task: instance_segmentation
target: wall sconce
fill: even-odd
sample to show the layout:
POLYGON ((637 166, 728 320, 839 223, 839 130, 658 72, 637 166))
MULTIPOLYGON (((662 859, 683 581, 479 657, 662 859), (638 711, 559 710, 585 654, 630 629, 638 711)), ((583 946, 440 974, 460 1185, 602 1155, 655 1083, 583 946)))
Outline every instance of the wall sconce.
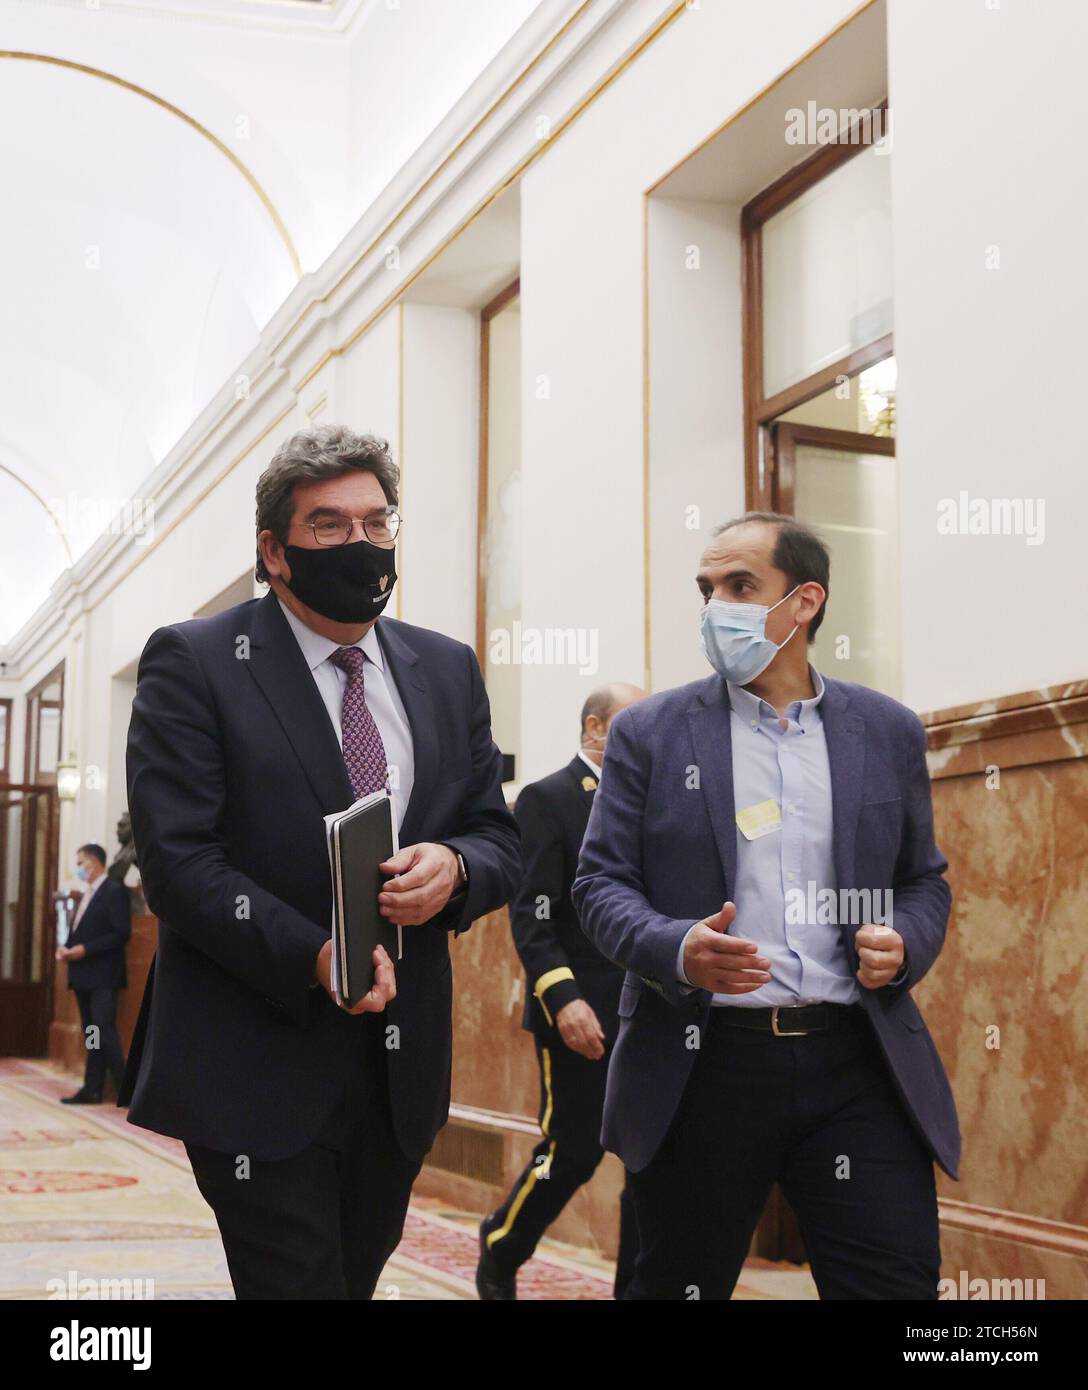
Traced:
POLYGON ((81 782, 79 764, 70 758, 68 762, 58 763, 56 771, 58 799, 62 801, 75 801, 81 782))

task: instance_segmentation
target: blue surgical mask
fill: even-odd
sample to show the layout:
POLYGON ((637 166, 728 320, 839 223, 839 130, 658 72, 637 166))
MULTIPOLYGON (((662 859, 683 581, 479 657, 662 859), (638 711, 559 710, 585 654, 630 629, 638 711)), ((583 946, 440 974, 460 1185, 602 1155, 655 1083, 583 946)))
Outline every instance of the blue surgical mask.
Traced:
POLYGON ((80 880, 87 881, 89 877, 89 872, 85 864, 80 864, 76 866, 76 875, 80 880))
POLYGON ((798 585, 792 590, 773 606, 750 603, 734 603, 713 599, 707 602, 701 613, 701 643, 703 652, 714 668, 726 679, 736 685, 745 685, 762 673, 797 631, 797 625, 779 646, 765 636, 765 625, 768 614, 796 592, 798 585))

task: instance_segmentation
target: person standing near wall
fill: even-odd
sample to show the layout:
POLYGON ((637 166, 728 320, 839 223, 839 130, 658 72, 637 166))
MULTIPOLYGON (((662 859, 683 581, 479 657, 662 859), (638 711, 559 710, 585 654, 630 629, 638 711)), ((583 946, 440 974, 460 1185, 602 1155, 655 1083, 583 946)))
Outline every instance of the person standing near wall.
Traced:
POLYGON ((68 942, 54 953, 57 960, 68 962, 68 987, 76 993, 86 1049, 85 1078, 81 1089, 61 1101, 66 1104, 100 1104, 107 1073, 119 1092, 126 1063, 116 1025, 117 995, 127 984, 125 949, 131 934, 131 901, 127 888, 107 875, 105 848, 90 842, 77 850, 77 874, 87 885, 78 904, 68 942))
POLYGON ((935 843, 925 732, 918 716, 886 695, 817 673, 806 651, 825 612, 831 560, 822 540, 790 516, 754 512, 717 528, 698 565, 703 649, 715 671, 703 680, 656 695, 616 717, 573 888, 573 900, 590 939, 627 967, 605 1105, 605 1142, 629 1168, 639 1227, 639 1254, 628 1297, 643 1299, 729 1299, 770 1191, 778 1181, 796 1214, 821 1299, 937 1299, 940 1257, 934 1162, 956 1178, 961 1144, 955 1104, 942 1064, 910 991, 933 966, 943 945, 951 902, 946 860, 935 843))
POLYGON ((450 939, 505 903, 520 874, 518 831, 501 792, 502 759, 492 738, 488 700, 474 652, 456 639, 385 615, 396 580, 399 471, 384 440, 331 424, 298 432, 284 442, 256 484, 256 576, 270 591, 215 616, 158 628, 142 651, 128 740, 127 774, 134 838, 148 904, 159 920, 159 943, 126 1073, 132 1123, 183 1139, 199 1189, 215 1213, 237 1298, 369 1299, 402 1231, 413 1181, 448 1114, 452 1055, 450 939), (352 1009, 338 1003, 331 978, 331 884, 324 817, 382 790, 390 795, 400 848, 379 866, 378 910, 403 933, 403 953, 395 964, 380 945, 374 950, 374 986, 352 1009))
MULTIPOLYGON (((522 789, 514 809, 521 836, 525 872, 510 911, 513 937, 528 980, 523 1025, 533 1036, 540 1073, 542 1138, 501 1206, 481 1223, 477 1289, 482 1301, 515 1300, 517 1269, 530 1258, 546 1229, 555 1221, 577 1190, 591 1178, 603 1155, 600 1137, 607 1067, 618 1026, 617 1008, 624 972, 595 948, 582 931, 569 893, 599 777, 609 725, 616 714, 646 695, 639 687, 618 682, 593 691, 582 709, 579 751, 564 768, 522 789)), ((624 1189, 620 1205, 620 1236, 615 1288, 618 1299, 627 1285, 637 1244, 629 1193, 624 1189)))

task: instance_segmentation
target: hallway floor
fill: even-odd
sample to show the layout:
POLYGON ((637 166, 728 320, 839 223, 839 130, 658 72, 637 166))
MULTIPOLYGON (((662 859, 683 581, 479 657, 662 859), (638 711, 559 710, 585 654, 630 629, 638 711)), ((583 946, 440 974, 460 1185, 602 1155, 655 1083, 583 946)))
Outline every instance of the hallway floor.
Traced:
MULTIPOLYGON (((128 1124, 122 1111, 113 1106, 63 1107, 58 1101, 77 1087, 71 1076, 48 1062, 4 1059, 0 1061, 0 1300, 46 1298, 55 1279, 73 1287, 79 1279, 154 1280, 155 1299, 228 1299, 233 1296, 214 1218, 198 1192, 181 1144, 128 1124)), ((402 1241, 380 1280, 376 1298, 475 1300, 476 1215, 451 1209, 434 1199, 418 1198, 411 1204, 402 1241)), ((519 1276, 519 1295, 528 1300, 610 1300, 613 1267, 606 1261, 581 1249, 547 1240, 519 1276)), ((815 1289, 808 1271, 750 1260, 734 1297, 738 1299, 814 1299, 815 1289)))

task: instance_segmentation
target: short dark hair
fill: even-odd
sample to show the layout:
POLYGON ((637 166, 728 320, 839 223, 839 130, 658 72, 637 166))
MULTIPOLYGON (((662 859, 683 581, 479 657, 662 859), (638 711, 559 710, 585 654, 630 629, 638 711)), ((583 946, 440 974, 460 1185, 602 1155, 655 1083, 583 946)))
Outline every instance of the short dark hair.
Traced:
MULTIPOLYGON (((830 553, 826 545, 815 532, 791 516, 774 512, 751 511, 712 529, 712 535, 717 536, 730 529, 749 523, 775 524, 777 530, 771 563, 786 576, 791 588, 806 582, 818 582, 829 597, 830 553)), ((825 615, 827 603, 826 596, 824 603, 809 625, 808 642, 812 643, 825 615)))
MULTIPOLYGON (((358 434, 342 425, 326 425, 298 431, 281 445, 258 481, 256 491, 256 531, 269 530, 285 546, 293 511, 295 486, 343 476, 352 471, 369 472, 379 481, 388 505, 397 505, 400 473, 386 440, 367 434, 358 434)), ((257 582, 269 582, 258 539, 255 572, 257 582)))
POLYGON ((106 851, 102 846, 92 842, 89 842, 79 847, 77 854, 81 853, 91 855, 96 858, 104 867, 106 863, 106 851))

